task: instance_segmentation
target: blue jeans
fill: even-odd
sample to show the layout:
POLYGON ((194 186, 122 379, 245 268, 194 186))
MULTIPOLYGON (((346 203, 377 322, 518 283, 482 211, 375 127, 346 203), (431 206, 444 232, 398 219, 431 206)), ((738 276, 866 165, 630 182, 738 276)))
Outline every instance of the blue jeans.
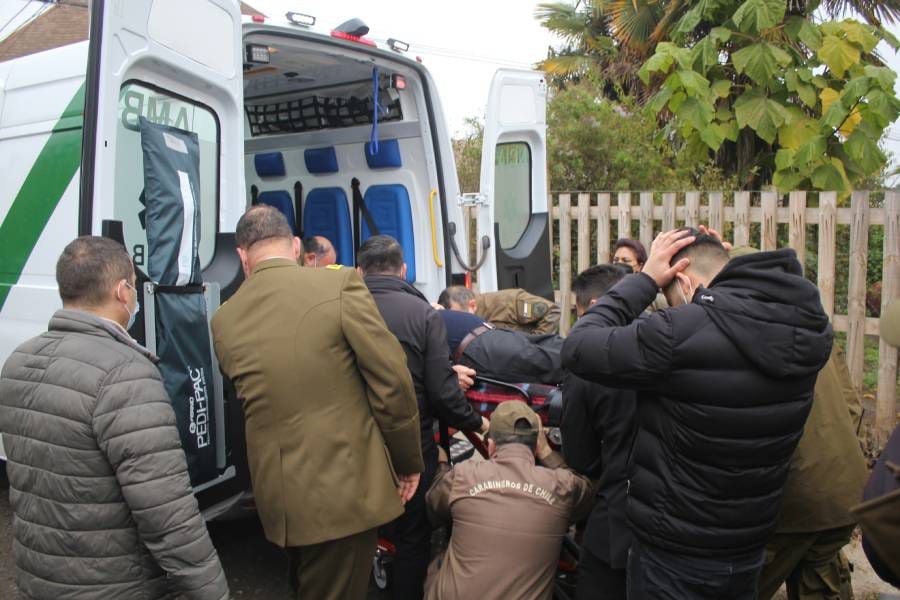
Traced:
POLYGON ((764 549, 760 548, 759 553, 738 558, 704 557, 677 554, 658 548, 642 544, 635 539, 628 557, 628 600, 702 600, 757 600, 757 581, 765 559, 764 549))

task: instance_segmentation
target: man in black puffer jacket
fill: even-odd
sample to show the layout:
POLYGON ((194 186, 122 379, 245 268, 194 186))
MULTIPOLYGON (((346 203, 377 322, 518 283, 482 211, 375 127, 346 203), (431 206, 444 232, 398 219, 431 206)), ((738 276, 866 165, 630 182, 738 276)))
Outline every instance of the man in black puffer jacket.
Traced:
POLYGON ((445 326, 438 313, 415 287, 405 281, 406 270, 401 247, 394 238, 384 235, 370 237, 361 247, 357 257, 358 269, 370 291, 388 328, 397 338, 405 352, 419 407, 422 446, 425 468, 415 494, 406 505, 404 513, 389 526, 397 551, 394 561, 393 598, 413 599, 422 597, 425 577, 430 557, 431 528, 427 516, 425 497, 437 468, 437 450, 434 440, 434 417, 440 418, 450 427, 471 431, 486 431, 488 424, 471 406, 465 398, 456 373, 450 364, 445 326))
POLYGON ((815 287, 804 278, 794 252, 787 249, 750 255, 729 261, 727 253, 717 238, 689 230, 676 230, 657 236, 643 272, 627 276, 581 317, 563 346, 564 365, 578 375, 607 385, 637 390, 639 428, 632 461, 627 512, 635 537, 628 565, 629 598, 756 598, 756 579, 763 563, 765 543, 775 527, 790 458, 799 440, 812 402, 815 380, 831 351, 832 331, 815 287), (661 287, 673 308, 636 320, 653 299, 661 287))

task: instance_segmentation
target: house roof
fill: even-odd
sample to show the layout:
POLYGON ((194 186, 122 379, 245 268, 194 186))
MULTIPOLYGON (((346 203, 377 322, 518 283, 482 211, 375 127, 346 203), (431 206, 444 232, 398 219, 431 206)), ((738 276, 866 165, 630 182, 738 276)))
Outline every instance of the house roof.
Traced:
MULTIPOLYGON (((89 19, 88 0, 59 0, 45 11, 13 33, 0 43, 0 62, 5 61, 62 46, 79 42, 88 39, 89 19)), ((246 15, 264 15, 244 2, 240 2, 241 12, 246 15)))

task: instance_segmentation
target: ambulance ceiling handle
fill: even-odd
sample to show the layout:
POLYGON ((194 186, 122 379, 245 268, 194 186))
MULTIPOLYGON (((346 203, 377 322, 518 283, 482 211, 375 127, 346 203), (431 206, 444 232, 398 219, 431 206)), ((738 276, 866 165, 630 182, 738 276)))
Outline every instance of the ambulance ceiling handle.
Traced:
POLYGON ((488 251, 491 245, 490 239, 487 235, 483 236, 481 240, 482 252, 481 256, 474 265, 470 265, 463 260, 455 239, 456 231, 456 225, 453 221, 447 225, 450 236, 451 249, 458 263, 468 272, 473 273, 479 270, 484 263, 488 255, 488 251))

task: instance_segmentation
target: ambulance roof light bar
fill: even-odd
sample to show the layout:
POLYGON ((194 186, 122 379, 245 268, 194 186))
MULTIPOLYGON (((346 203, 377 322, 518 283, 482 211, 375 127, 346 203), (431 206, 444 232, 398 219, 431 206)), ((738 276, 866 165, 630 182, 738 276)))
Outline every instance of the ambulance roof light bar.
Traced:
POLYGON ((285 16, 288 21, 295 25, 306 27, 311 27, 315 25, 316 21, 316 17, 311 15, 292 11, 288 11, 285 16))
POLYGON ((376 47, 376 43, 363 37, 369 32, 369 27, 361 20, 357 18, 353 18, 337 26, 331 33, 332 37, 366 45, 376 47))

